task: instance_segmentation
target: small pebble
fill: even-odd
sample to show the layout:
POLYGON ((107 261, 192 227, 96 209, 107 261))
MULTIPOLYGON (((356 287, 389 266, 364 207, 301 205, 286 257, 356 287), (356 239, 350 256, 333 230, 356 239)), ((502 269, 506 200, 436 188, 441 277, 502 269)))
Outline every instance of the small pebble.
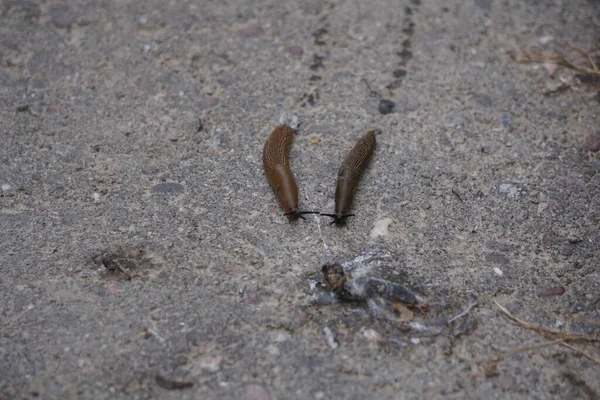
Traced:
POLYGON ((293 45, 295 46, 290 46, 286 48, 286 50, 291 56, 292 57, 298 59, 302 58, 303 54, 303 49, 301 46, 293 45))
POLYGON ((2 183, 1 188, 3 192, 8 192, 12 191, 12 186, 9 184, 3 184, 2 183))
POLYGON ((329 327, 324 327, 323 330, 325 338, 327 343, 332 349, 336 349, 338 346, 338 344, 333 333, 329 327))
POLYGON ((376 342, 381 340, 381 337, 379 333, 373 329, 366 329, 362 330, 362 332, 363 336, 369 341, 376 342))
POLYGON ((245 387, 243 396, 243 400, 268 400, 271 398, 269 393, 266 388, 261 385, 255 384, 250 384, 245 387))
POLYGON ((184 192, 184 188, 181 184, 173 182, 164 182, 166 183, 161 183, 154 186, 153 188, 153 192, 163 194, 176 194, 184 192))
POLYGON ((313 144, 313 145, 318 143, 318 140, 314 139, 311 139, 311 144, 313 144))
POLYGON ((414 338, 410 338, 411 343, 415 344, 419 344, 420 342, 420 338, 418 338, 412 337, 414 338))
POLYGON ((600 149, 600 141, 597 137, 593 135, 589 135, 586 140, 587 144, 589 150, 593 152, 598 152, 600 149))
POLYGON ((21 104, 16 107, 16 111, 19 112, 24 112, 29 110, 30 106, 29 104, 21 104))
POLYGON ((94 191, 93 196, 94 203, 99 203, 100 201, 100 194, 96 192, 95 193, 94 191))
POLYGON ((565 290, 564 286, 555 286, 544 291, 539 294, 540 297, 546 297, 559 296, 565 293, 565 290))
POLYGON ((249 26, 238 30, 238 34, 242 37, 251 38, 258 37, 264 34, 265 32, 263 28, 259 25, 251 25, 249 26))
POLYGON ((388 114, 393 112, 395 107, 395 103, 394 102, 390 100, 382 99, 379 103, 378 109, 381 114, 388 114))
POLYGON ((501 277, 503 276, 503 272, 500 268, 496 267, 494 267, 494 270, 493 268, 495 274, 501 277))

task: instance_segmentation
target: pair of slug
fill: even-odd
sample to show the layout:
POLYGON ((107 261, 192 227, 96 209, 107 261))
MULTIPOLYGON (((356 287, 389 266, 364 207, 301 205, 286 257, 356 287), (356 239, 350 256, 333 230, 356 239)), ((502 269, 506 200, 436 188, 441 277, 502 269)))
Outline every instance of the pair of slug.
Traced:
POLYGON ((316 211, 308 211, 300 210, 298 206, 298 192, 296 183, 289 164, 288 155, 295 131, 289 126, 284 124, 277 127, 271 134, 265 144, 263 154, 263 165, 266 177, 274 192, 285 215, 291 222, 300 218, 304 219, 303 214, 318 214, 331 217, 336 225, 345 225, 347 217, 354 216, 350 211, 355 188, 372 155, 376 142, 374 130, 369 131, 366 135, 359 139, 343 162, 338 172, 335 200, 335 212, 331 214, 323 214, 316 211))

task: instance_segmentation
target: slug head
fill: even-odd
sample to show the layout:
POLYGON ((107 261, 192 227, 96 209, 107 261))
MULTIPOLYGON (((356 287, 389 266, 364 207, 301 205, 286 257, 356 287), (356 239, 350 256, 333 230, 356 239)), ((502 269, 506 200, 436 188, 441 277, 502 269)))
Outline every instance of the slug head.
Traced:
POLYGON ((299 218, 305 219, 303 215, 306 214, 319 214, 319 212, 317 211, 306 211, 300 210, 297 208, 293 208, 288 212, 283 215, 287 216, 290 222, 297 220, 299 218))
POLYGON ((335 214, 325 214, 321 213, 320 215, 324 216, 328 216, 332 218, 333 218, 333 221, 329 224, 335 224, 338 226, 342 226, 346 225, 346 220, 348 217, 355 216, 355 214, 344 214, 340 211, 335 214))

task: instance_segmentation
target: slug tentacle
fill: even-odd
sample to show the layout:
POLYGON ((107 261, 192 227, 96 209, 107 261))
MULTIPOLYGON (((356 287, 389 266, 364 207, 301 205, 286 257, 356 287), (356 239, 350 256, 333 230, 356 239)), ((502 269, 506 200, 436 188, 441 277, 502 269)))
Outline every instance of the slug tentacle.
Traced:
POLYGON ((299 218, 304 219, 303 214, 318 213, 317 211, 303 211, 298 208, 298 192, 295 180, 289 164, 288 154, 294 135, 294 130, 289 126, 284 124, 277 127, 270 135, 265 144, 263 152, 263 166, 267 179, 273 190, 285 215, 289 218, 290 222, 299 218))
POLYGON ((349 213, 352 203, 355 189, 361 176, 368 164, 376 144, 375 132, 371 129, 366 135, 360 138, 344 160, 338 172, 335 199, 335 213, 331 214, 320 214, 334 218, 332 222, 339 226, 346 224, 346 219, 354 214, 349 213))

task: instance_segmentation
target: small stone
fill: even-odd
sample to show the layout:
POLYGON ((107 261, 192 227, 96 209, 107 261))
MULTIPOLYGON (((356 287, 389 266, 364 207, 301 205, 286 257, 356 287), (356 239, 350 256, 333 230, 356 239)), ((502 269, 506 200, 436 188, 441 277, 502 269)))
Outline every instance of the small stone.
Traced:
POLYGON ((24 112, 29 110, 30 106, 29 104, 28 104, 17 105, 16 110, 18 112, 24 112))
POLYGON ((242 37, 249 38, 253 38, 258 37, 264 34, 265 32, 263 28, 259 25, 251 25, 246 27, 239 30, 238 31, 238 35, 242 37))
POLYGON ((597 137, 593 135, 589 135, 586 140, 587 144, 589 150, 593 152, 598 152, 600 149, 600 141, 597 137))
POLYGON ((399 69, 394 71, 393 70, 393 74, 394 78, 402 78, 406 77, 407 73, 407 71, 403 69, 399 69))
POLYGON ((489 95, 483 94, 474 94, 472 95, 471 96, 471 101, 483 107, 491 107, 492 105, 492 100, 489 95))
POLYGON ((2 184, 1 186, 2 192, 7 193, 11 192, 12 190, 12 186, 9 184, 2 184))
POLYGON ((207 110, 205 109, 211 108, 219 104, 219 99, 216 97, 208 97, 200 101, 199 108, 200 111, 207 110))
POLYGON ((412 59, 413 55, 413 54, 410 50, 406 49, 401 50, 403 51, 397 52, 397 54, 401 59, 402 60, 401 65, 403 65, 407 62, 412 59))
POLYGON ((328 327, 324 327, 323 330, 326 342, 329 346, 330 348, 335 349, 339 346, 335 338, 335 336, 331 329, 328 327))
POLYGON ((154 186, 153 188, 153 192, 161 194, 178 194, 183 192, 184 188, 181 184, 173 182, 164 182, 166 183, 161 183, 154 186))
POLYGON ((293 45, 286 48, 286 50, 290 55, 292 57, 298 59, 302 58, 303 54, 303 49, 302 47, 297 45, 293 45))
POLYGON ((493 270, 495 274, 501 277, 503 276, 503 272, 500 268, 496 267, 495 266, 493 270))
POLYGON ((556 286, 545 290, 540 293, 539 292, 539 297, 546 297, 559 296, 565 293, 565 289, 563 285, 559 286, 556 286))
POLYGON ((68 28, 71 26, 73 19, 73 14, 69 7, 63 4, 58 4, 50 7, 48 12, 50 17, 52 24, 59 28, 64 29, 68 28))
POLYGON ((487 262, 495 263, 498 264, 505 265, 509 264, 509 260, 508 257, 502 254, 494 253, 489 253, 491 254, 487 254, 485 258, 487 262))
POLYGON ((504 375, 498 379, 498 384, 500 388, 504 391, 508 391, 514 389, 517 383, 516 378, 512 376, 504 375))
POLYGON ((378 332, 373 329, 365 329, 361 330, 364 337, 369 341, 373 342, 377 342, 381 340, 381 336, 378 332))
POLYGON ((243 400, 268 400, 271 398, 269 393, 266 388, 261 385, 255 384, 250 384, 245 387, 243 395, 243 400))
POLYGON ((476 6, 485 11, 490 11, 492 6, 491 4, 491 0, 475 0, 475 2, 474 2, 476 6))
POLYGON ((378 109, 381 114, 388 114, 393 112, 395 107, 395 103, 394 102, 390 100, 382 99, 379 103, 378 109))
POLYGON ((99 203, 100 201, 100 194, 96 192, 95 193, 94 191, 93 196, 94 203, 99 203))

